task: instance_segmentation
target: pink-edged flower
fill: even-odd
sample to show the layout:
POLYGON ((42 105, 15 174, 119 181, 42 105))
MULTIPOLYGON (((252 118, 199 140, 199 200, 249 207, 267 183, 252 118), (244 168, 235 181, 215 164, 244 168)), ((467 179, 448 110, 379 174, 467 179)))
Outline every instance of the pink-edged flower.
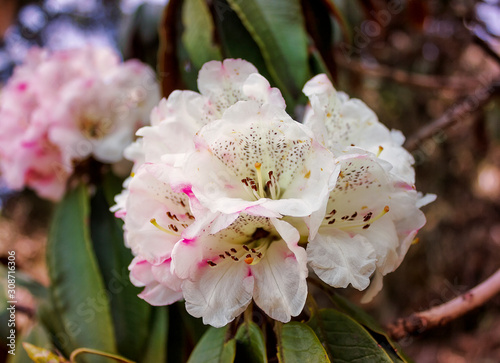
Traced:
POLYGON ((151 109, 159 101, 159 89, 152 70, 147 66, 134 60, 122 63, 114 51, 107 48, 94 48, 89 46, 84 48, 59 51, 50 53, 46 50, 34 48, 28 53, 25 63, 17 68, 0 95, 0 125, 3 131, 0 137, 0 167, 3 177, 10 188, 18 190, 28 185, 43 197, 57 201, 64 194, 66 182, 79 162, 89 157, 105 163, 114 163, 122 160, 123 149, 133 141, 135 131, 146 123, 151 109))
POLYGON ((305 84, 304 91, 309 97, 312 106, 307 112, 305 123, 311 127, 317 137, 331 150, 340 169, 338 178, 330 190, 325 213, 321 211, 313 213, 323 216, 319 226, 315 225, 320 218, 311 218, 307 249, 309 265, 322 280, 334 287, 345 287, 350 284, 361 291, 371 284, 362 301, 369 302, 382 287, 382 276, 393 271, 400 265, 418 230, 424 226, 426 220, 419 208, 435 199, 434 194, 423 197, 415 190, 414 181, 413 158, 401 145, 405 139, 399 131, 390 131, 379 122, 374 112, 360 100, 349 99, 347 95, 336 91, 325 75, 318 75, 305 84))
POLYGON ((261 105, 252 101, 241 101, 226 111, 220 120, 216 120, 202 128, 195 137, 196 148, 183 163, 184 178, 177 183, 190 186, 194 196, 201 204, 212 212, 235 216, 243 212, 252 215, 279 218, 283 216, 298 217, 307 217, 322 207, 323 201, 328 196, 328 188, 334 165, 332 154, 315 140, 311 131, 307 128, 291 119, 284 110, 272 104, 261 105))
POLYGON ((234 221, 221 225, 213 223, 198 231, 194 237, 184 239, 175 246, 172 256, 174 274, 184 279, 182 286, 187 311, 195 317, 202 317, 204 323, 218 327, 226 325, 245 310, 252 300, 267 314, 272 318, 283 322, 287 322, 302 311, 307 295, 307 259, 305 250, 298 245, 300 236, 297 230, 288 223, 278 219, 251 215, 242 212, 234 221))

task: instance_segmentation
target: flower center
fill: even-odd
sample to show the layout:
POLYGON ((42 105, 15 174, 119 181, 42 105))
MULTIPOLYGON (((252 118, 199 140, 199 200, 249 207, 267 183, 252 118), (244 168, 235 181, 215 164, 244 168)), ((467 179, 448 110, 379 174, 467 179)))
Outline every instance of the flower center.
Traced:
POLYGON ((236 245, 230 249, 224 251, 215 258, 207 260, 207 264, 212 267, 215 267, 220 262, 227 259, 230 259, 236 262, 243 261, 248 265, 254 265, 259 263, 272 240, 269 232, 262 228, 257 228, 250 238, 248 242, 241 245, 236 245))
POLYGON ((111 127, 111 120, 106 117, 99 117, 96 115, 88 112, 83 114, 79 121, 79 127, 81 131, 84 136, 90 139, 100 139, 107 135, 110 131, 111 127))
POLYGON ((273 171, 268 171, 268 179, 264 182, 262 174, 262 164, 256 161, 255 166, 256 181, 254 178, 247 177, 241 180, 243 184, 245 189, 249 194, 253 198, 258 199, 262 198, 279 199, 281 191, 278 181, 274 175, 273 171))

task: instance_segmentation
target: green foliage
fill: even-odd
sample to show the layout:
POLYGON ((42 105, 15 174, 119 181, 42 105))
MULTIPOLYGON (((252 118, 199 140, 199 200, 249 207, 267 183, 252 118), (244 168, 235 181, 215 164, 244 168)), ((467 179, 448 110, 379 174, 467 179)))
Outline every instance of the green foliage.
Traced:
POLYGON ((226 337, 228 332, 228 328, 227 326, 223 328, 209 328, 201 339, 189 358, 188 363, 229 363, 234 362, 236 350, 236 341, 234 338, 227 340, 226 337))
POLYGON ((165 362, 167 358, 167 354, 166 350, 167 348, 168 328, 169 324, 168 309, 165 307, 159 307, 152 310, 152 325, 150 337, 145 350, 140 361, 143 363, 150 363, 165 362))
MULTIPOLYGON (((89 211, 89 198, 87 188, 81 185, 65 196, 56 209, 51 225, 47 248, 47 263, 51 282, 50 291, 54 312, 52 319, 61 321, 59 325, 63 330, 57 329, 58 339, 64 353, 68 354, 73 350, 79 347, 84 347, 96 349, 110 353, 116 353, 116 346, 108 295, 92 247, 88 225, 89 211)), ((105 362, 104 358, 91 357, 80 360, 84 362, 105 362)))
POLYGON ((16 354, 12 356, 9 356, 7 363, 27 363, 32 362, 26 350, 22 348, 24 343, 29 343, 37 347, 44 349, 50 350, 52 346, 50 337, 44 328, 39 324, 35 324, 26 335, 17 340, 16 345, 16 354))
POLYGON ((284 363, 301 363, 306 362, 325 363, 330 362, 326 352, 318 338, 310 327, 303 323, 297 322, 291 322, 283 325, 279 324, 276 325, 276 333, 278 341, 278 346, 277 344, 279 362, 284 363))
POLYGON ((301 10, 300 2, 296 0, 277 0, 273 1, 259 0, 228 0, 229 5, 238 15, 240 19, 259 47, 268 69, 272 76, 274 81, 283 93, 288 106, 292 110, 299 99, 303 100, 301 89, 310 76, 308 64, 307 43, 307 36, 304 19, 301 10))
POLYGON ((266 345, 263 333, 262 332, 256 323, 250 321, 242 324, 239 328, 235 337, 237 342, 236 362, 244 362, 267 363, 267 358, 266 345))
POLYGON ((393 362, 389 356, 371 335, 358 323, 348 316, 338 311, 331 309, 325 309, 318 312, 313 316, 308 324, 315 332, 318 337, 325 343, 325 347, 328 352, 329 356, 337 362, 393 362))
MULTIPOLYGON (((104 286, 108 294, 118 353, 133 360, 138 360, 145 346, 148 335, 148 324, 151 313, 151 306, 137 296, 140 292, 139 288, 133 286, 129 279, 128 266, 133 258, 129 249, 125 247, 122 229, 119 222, 109 210, 109 205, 105 197, 105 192, 99 187, 91 200, 90 224, 91 238, 99 267, 104 282, 104 286)), ((110 183, 104 185, 109 187, 110 183)))
POLYGON ((182 9, 182 21, 184 29, 182 36, 182 41, 194 67, 199 70, 208 60, 221 60, 221 53, 219 47, 214 42, 214 24, 208 6, 204 0, 185 0, 182 9))

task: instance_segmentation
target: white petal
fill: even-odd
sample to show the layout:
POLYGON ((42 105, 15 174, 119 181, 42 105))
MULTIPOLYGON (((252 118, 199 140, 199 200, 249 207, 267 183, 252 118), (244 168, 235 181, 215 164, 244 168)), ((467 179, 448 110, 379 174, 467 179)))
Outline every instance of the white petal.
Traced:
POLYGON ((148 165, 144 164, 129 183, 129 192, 126 203, 125 225, 126 229, 126 243, 133 250, 134 254, 142 256, 152 263, 158 263, 169 257, 173 247, 181 238, 181 234, 185 227, 183 225, 189 225, 192 221, 189 208, 189 201, 185 194, 173 192, 169 185, 160 181, 147 170, 148 165))
POLYGON ((128 268, 130 271, 130 279, 133 284, 138 287, 142 287, 152 283, 156 280, 155 279, 152 273, 151 268, 152 265, 143 258, 137 255, 132 261, 128 268))
POLYGON ((376 271, 371 282, 370 286, 366 291, 363 296, 361 300, 361 303, 368 303, 373 300, 374 297, 382 290, 383 284, 383 274, 378 271, 376 271))
POLYGON ((283 241, 272 242, 264 257, 258 264, 252 266, 252 271, 255 277, 255 282, 254 299, 257 305, 272 318, 284 322, 288 322, 292 316, 297 316, 303 309, 307 295, 307 286, 306 279, 307 275, 306 260, 306 254, 304 249, 300 247, 296 247, 292 252, 283 241))
POLYGON ((357 230, 356 232, 360 235, 365 237, 367 242, 371 245, 375 252, 377 269, 384 275, 392 271, 397 267, 398 257, 397 249, 399 245, 399 240, 394 223, 389 214, 387 214, 370 225, 368 229, 357 230))
POLYGON ((182 286, 186 303, 186 308, 189 313, 195 317, 203 317, 203 323, 211 325, 215 327, 222 327, 231 321, 245 310, 251 300, 254 287, 254 278, 250 273, 250 267, 243 263, 234 263, 226 259, 226 262, 220 263, 215 267, 211 267, 207 265, 199 271, 199 276, 193 281, 186 280, 182 286))
POLYGON ((258 102, 261 104, 267 103, 271 103, 285 110, 286 106, 285 101, 282 96, 280 91, 276 88, 272 88, 266 78, 257 73, 255 73, 249 75, 249 76, 243 85, 243 93, 249 100, 253 100, 258 102))
POLYGON ((229 107, 238 101, 244 99, 242 89, 244 83, 250 74, 259 72, 251 63, 244 60, 238 59, 227 59, 222 62, 216 61, 211 61, 204 64, 198 75, 198 88, 201 94, 209 98, 215 111, 220 115, 229 107))
POLYGON ((370 283, 370 276, 375 270, 375 252, 372 246, 361 236, 356 234, 352 236, 345 232, 330 228, 325 228, 320 230, 315 239, 310 242, 307 247, 308 260, 315 273, 325 282, 334 287, 347 287, 350 283, 355 288, 359 290, 365 289, 370 283))
POLYGON ((147 286, 138 296, 148 302, 150 305, 157 306, 169 305, 181 299, 182 299, 183 295, 181 291, 176 291, 169 288, 161 284, 158 283, 147 286))

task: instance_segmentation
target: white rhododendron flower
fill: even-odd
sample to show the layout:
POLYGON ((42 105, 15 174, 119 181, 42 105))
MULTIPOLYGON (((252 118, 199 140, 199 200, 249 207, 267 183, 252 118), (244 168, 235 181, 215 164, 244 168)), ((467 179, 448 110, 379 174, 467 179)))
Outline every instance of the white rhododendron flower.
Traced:
POLYGON ((65 191, 66 183, 79 162, 91 157, 103 163, 116 163, 123 159, 123 150, 133 141, 136 130, 147 124, 149 113, 159 100, 159 88, 152 68, 135 60, 122 62, 113 49, 89 47, 51 52, 36 47, 29 51, 24 64, 17 67, 0 95, 0 125, 3 131, 0 136, 0 169, 8 187, 17 190, 27 186, 35 190, 40 196, 54 200, 60 199, 65 191))
POLYGON ((414 162, 412 155, 402 147, 405 138, 399 130, 390 130, 379 121, 375 113, 362 101, 358 99, 350 99, 345 93, 336 91, 328 78, 324 73, 316 76, 306 83, 303 91, 309 98, 312 107, 307 109, 304 119, 304 124, 310 127, 321 142, 331 150, 343 151, 351 147, 357 147, 376 154, 382 160, 388 161, 392 165, 394 174, 411 185, 415 182, 415 174, 412 166, 414 162))
POLYGON ((305 125, 296 122, 286 113, 284 100, 278 90, 270 86, 251 64, 241 59, 205 63, 197 79, 200 94, 190 91, 175 91, 151 112, 151 125, 137 131, 140 138, 125 152, 134 162, 134 176, 127 180, 113 210, 124 220, 126 242, 136 256, 130 267, 132 283, 145 288, 140 296, 153 305, 166 305, 183 298, 189 313, 216 327, 224 326, 244 311, 252 301, 273 319, 286 322, 302 311, 307 295, 308 265, 325 282, 335 287, 345 287, 350 284, 361 290, 368 288, 372 276, 378 279, 398 266, 425 219, 419 208, 420 199, 413 187, 412 157, 401 146, 402 136, 385 128, 367 106, 335 91, 325 75, 320 75, 309 81, 304 90, 311 100, 311 109, 307 112, 305 125))
POLYGON ((389 131, 363 102, 336 91, 326 75, 322 74, 310 80, 304 87, 304 93, 309 96, 312 107, 306 112, 305 123, 313 129, 317 137, 332 151, 341 167, 338 179, 331 191, 327 203, 326 213, 317 234, 311 229, 307 249, 310 266, 322 280, 334 287, 345 287, 349 284, 361 291, 370 285, 370 276, 375 275, 371 287, 363 299, 364 303, 370 300, 382 287, 381 277, 399 266, 416 234, 425 223, 425 216, 418 208, 436 199, 433 194, 423 198, 416 192, 414 185, 413 157, 402 147, 404 138, 399 131, 389 131))

